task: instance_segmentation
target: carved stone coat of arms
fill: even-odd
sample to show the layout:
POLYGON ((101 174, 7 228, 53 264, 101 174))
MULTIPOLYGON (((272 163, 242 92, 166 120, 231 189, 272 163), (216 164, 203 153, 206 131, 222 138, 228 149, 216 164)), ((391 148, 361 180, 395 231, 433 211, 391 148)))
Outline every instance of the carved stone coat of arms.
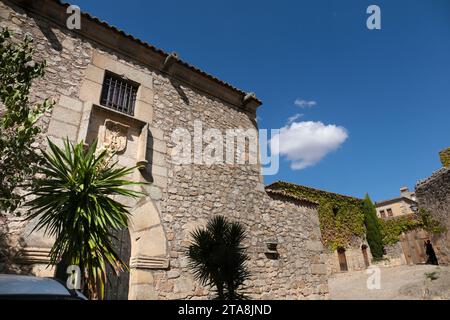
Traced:
POLYGON ((119 153, 124 152, 127 146, 127 140, 128 130, 129 126, 107 119, 105 122, 105 127, 103 141, 103 146, 115 152, 119 153))

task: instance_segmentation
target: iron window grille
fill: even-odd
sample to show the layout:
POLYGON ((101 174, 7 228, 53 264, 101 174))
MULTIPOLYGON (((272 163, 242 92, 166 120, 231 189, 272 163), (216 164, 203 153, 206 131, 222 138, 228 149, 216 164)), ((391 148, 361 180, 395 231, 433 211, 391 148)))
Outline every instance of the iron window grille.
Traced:
POLYGON ((102 89, 101 100, 101 105, 122 113, 133 116, 135 107, 137 91, 139 86, 138 84, 129 80, 109 72, 106 72, 105 75, 102 89))

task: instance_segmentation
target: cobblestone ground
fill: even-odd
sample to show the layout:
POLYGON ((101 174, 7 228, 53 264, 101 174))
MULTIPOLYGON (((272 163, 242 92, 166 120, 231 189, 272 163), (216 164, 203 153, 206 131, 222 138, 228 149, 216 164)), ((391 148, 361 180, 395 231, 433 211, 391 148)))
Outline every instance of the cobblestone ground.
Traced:
POLYGON ((450 267, 423 265, 416 265, 412 266, 380 267, 380 289, 375 289, 369 290, 367 287, 367 281, 370 275, 366 270, 354 272, 335 274, 329 280, 330 298, 334 300, 407 300, 450 299, 450 267))

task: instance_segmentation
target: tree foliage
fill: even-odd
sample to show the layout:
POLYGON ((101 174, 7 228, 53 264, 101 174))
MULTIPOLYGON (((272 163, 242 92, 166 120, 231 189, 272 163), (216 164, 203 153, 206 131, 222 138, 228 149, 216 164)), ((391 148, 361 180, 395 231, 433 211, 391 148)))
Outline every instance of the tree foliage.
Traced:
POLYGON ((126 265, 115 251, 112 244, 113 235, 112 231, 127 228, 129 211, 127 207, 116 200, 116 196, 135 197, 141 194, 125 187, 140 184, 124 179, 136 168, 125 168, 117 166, 117 162, 113 162, 107 150, 96 152, 97 142, 92 143, 86 150, 83 142, 74 145, 65 140, 63 149, 48 140, 50 151, 43 151, 44 162, 38 171, 41 177, 35 181, 31 193, 36 197, 27 203, 31 209, 27 219, 37 219, 38 221, 33 231, 43 229, 47 235, 55 237, 55 242, 50 252, 51 264, 57 264, 62 258, 66 264, 79 266, 85 273, 85 280, 91 297, 104 297, 104 290, 107 263, 118 273, 126 269, 126 265))
POLYGON ((216 216, 210 219, 205 229, 200 228, 191 233, 193 239, 188 251, 188 256, 190 260, 190 267, 193 271, 196 278, 203 285, 215 286, 217 293, 217 298, 221 300, 230 300, 241 299, 245 297, 239 291, 240 287, 249 276, 246 265, 248 258, 242 243, 246 236, 246 232, 241 224, 236 222, 229 222, 224 216, 216 216))
POLYGON ((366 236, 372 255, 374 259, 381 259, 384 253, 383 246, 383 239, 381 231, 381 226, 378 217, 377 217, 375 205, 372 202, 368 194, 366 194, 363 204, 364 220, 366 228, 366 236))
POLYGON ((13 210, 19 205, 23 198, 23 193, 21 189, 25 181, 32 179, 39 164, 40 156, 33 150, 32 146, 41 130, 37 123, 43 114, 52 107, 52 103, 47 100, 40 104, 31 106, 28 97, 33 80, 44 75, 45 62, 36 63, 33 59, 34 52, 31 39, 27 37, 21 42, 14 42, 8 29, 0 30, 0 154, 0 210, 13 210))

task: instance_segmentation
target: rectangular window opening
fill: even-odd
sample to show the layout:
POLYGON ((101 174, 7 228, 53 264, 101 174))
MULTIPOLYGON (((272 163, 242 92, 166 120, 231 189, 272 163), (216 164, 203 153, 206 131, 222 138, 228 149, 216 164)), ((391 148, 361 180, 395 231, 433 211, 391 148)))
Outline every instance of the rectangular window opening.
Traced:
POLYGON ((132 116, 134 116, 135 107, 137 92, 139 84, 107 71, 104 78, 103 84, 100 104, 106 107, 125 114, 132 116))

